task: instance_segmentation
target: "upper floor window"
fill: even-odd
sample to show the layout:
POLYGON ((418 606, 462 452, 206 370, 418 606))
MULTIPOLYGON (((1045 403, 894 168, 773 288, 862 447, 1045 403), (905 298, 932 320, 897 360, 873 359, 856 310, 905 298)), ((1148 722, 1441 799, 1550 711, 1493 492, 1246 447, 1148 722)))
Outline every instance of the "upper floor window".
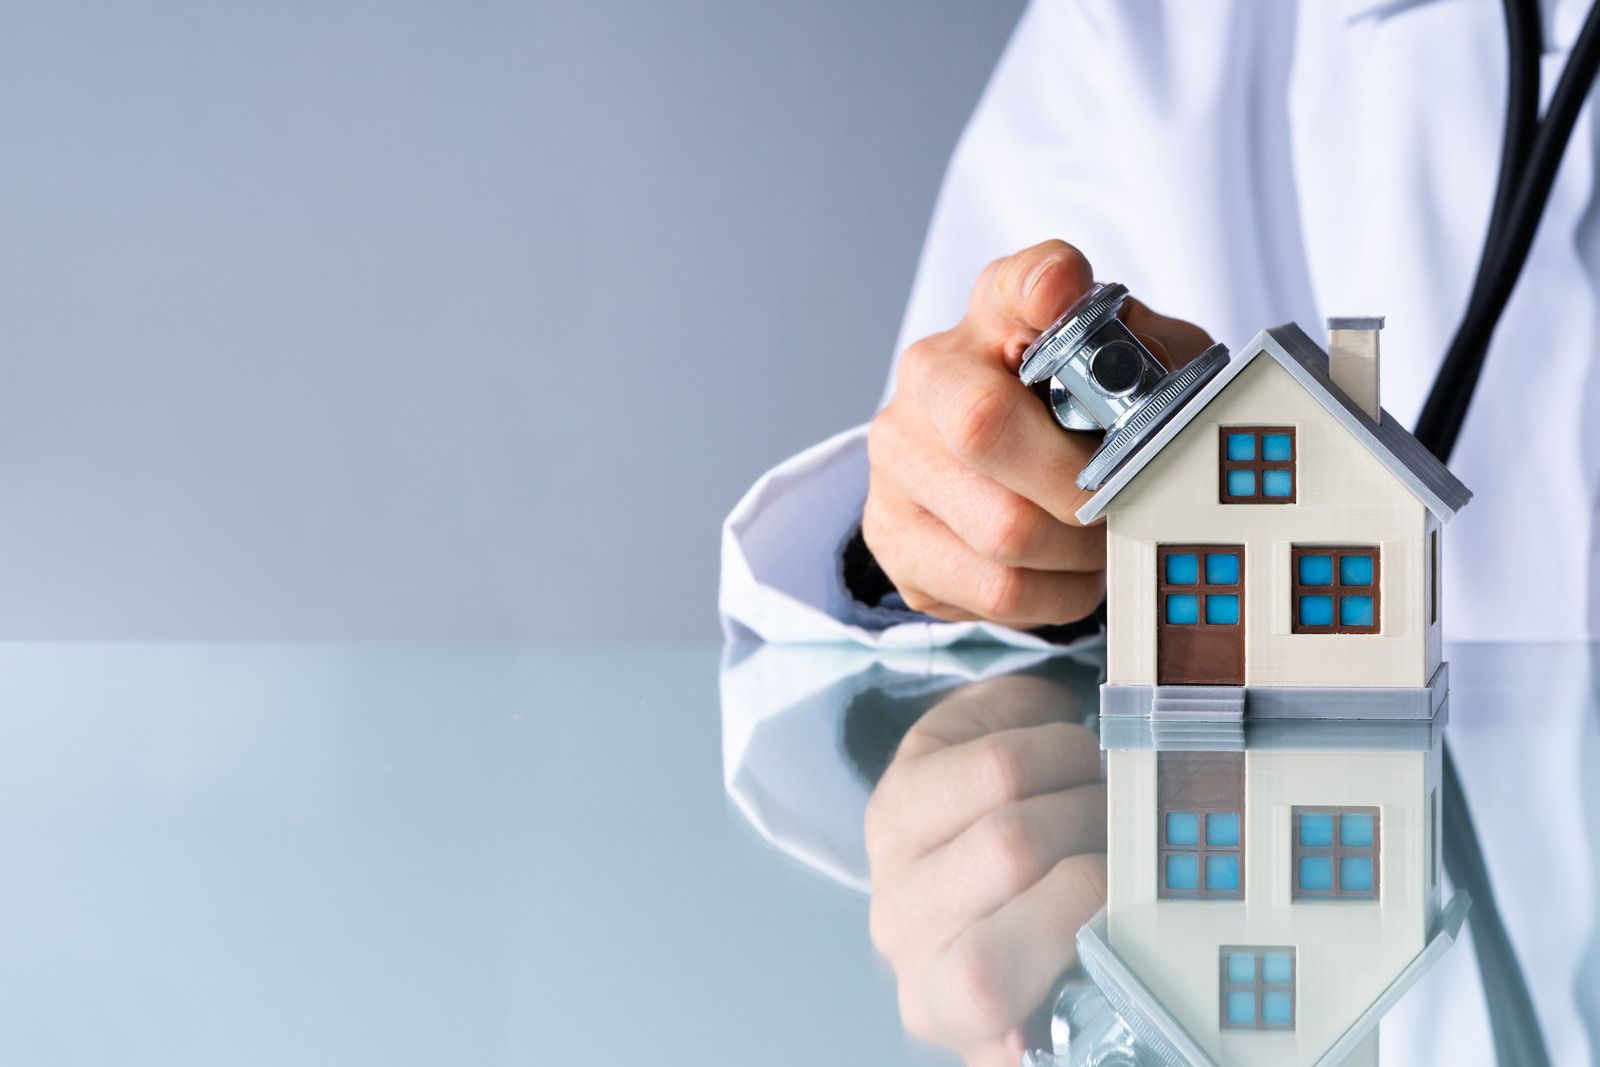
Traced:
POLYGON ((1293 619, 1292 632, 1297 633, 1335 633, 1372 634, 1380 631, 1380 555, 1378 546, 1323 547, 1319 546, 1292 546, 1293 619))
POLYGON ((1293 1030, 1295 1026, 1295 950, 1292 946, 1272 947, 1223 946, 1220 950, 1220 1027, 1225 1030, 1293 1030))
POLYGON ((1220 428, 1220 501, 1225 504, 1254 503, 1294 503, 1296 499, 1296 447, 1294 427, 1241 426, 1220 428))
POLYGON ((1163 752, 1158 755, 1158 897, 1165 899, 1242 899, 1244 895, 1243 870, 1244 832, 1244 753, 1215 753, 1163 752))
POLYGON ((1380 811, 1375 807, 1296 807, 1292 808, 1293 836, 1292 858, 1293 898, 1298 899, 1379 899, 1380 811))

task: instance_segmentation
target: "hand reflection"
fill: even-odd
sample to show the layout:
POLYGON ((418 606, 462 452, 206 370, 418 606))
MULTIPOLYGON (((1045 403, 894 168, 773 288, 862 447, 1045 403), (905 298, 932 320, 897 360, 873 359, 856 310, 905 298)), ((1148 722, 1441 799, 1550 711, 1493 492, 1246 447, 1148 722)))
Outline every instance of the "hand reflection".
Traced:
POLYGON ((1078 696, 1047 679, 1009 675, 961 688, 930 710, 903 739, 866 809, 865 831, 872 883, 871 928, 873 943, 896 971, 902 1022, 914 1036, 955 1050, 973 1067, 1015 1067, 1025 1047, 1024 1023, 1044 1003, 1057 979, 1075 960, 1075 934, 1106 900, 1106 799, 1096 735, 1076 722, 1084 715, 1078 696))

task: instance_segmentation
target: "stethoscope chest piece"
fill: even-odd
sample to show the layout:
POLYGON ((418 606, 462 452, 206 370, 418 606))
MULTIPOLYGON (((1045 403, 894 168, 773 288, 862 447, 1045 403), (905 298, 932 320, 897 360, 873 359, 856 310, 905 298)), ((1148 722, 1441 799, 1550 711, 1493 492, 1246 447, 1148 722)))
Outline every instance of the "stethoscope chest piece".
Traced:
POLYGON ((1170 373, 1118 317, 1129 290, 1124 285, 1096 284, 1026 349, 1019 372, 1022 382, 1043 392, 1057 422, 1069 431, 1105 431, 1104 440, 1076 478, 1079 488, 1096 490, 1109 475, 1229 361, 1226 347, 1215 344, 1186 366, 1170 373))

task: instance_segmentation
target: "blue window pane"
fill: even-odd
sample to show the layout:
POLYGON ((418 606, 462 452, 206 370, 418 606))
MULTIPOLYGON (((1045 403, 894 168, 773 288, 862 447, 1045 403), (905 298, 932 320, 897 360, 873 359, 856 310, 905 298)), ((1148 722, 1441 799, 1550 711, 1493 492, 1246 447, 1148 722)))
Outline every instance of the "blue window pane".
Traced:
POLYGON ((1227 981, 1231 983, 1254 983, 1256 961, 1253 953, 1238 952, 1230 952, 1227 958, 1227 981))
POLYGON ((1373 570, 1373 563, 1371 555, 1345 555, 1340 557, 1340 584, 1348 586, 1363 586, 1372 584, 1373 570))
POLYGON ((1166 622, 1173 624, 1195 624, 1198 620, 1198 597, 1193 594, 1175 594, 1166 596, 1166 622))
POLYGON ((1216 813, 1207 815, 1206 820, 1207 844, 1213 846, 1230 846, 1237 845, 1239 841, 1239 815, 1235 813, 1216 813))
POLYGON ((1299 597, 1299 623, 1304 626, 1327 626, 1332 624, 1332 596, 1313 595, 1299 597))
POLYGON ((1340 625, 1368 627, 1373 625, 1373 598, 1365 595, 1355 596, 1346 596, 1340 598, 1340 625))
POLYGON ((1263 494, 1268 497, 1286 498, 1292 495, 1292 474, 1286 470, 1268 470, 1263 473, 1263 494))
POLYGON ((1265 1024, 1287 1026, 1291 1021, 1291 997, 1287 991, 1270 991, 1264 993, 1262 999, 1262 1019, 1265 1024))
POLYGON ((1332 891, 1332 858, 1324 856, 1302 856, 1299 861, 1300 889, 1307 891, 1332 891))
POLYGON ((1373 866, 1371 857, 1360 857, 1344 856, 1340 863, 1340 887, 1342 891, 1368 893, 1373 890, 1373 866))
POLYGON ((1198 857, 1193 855, 1173 855, 1165 858, 1165 876, 1167 889, 1175 890, 1194 890, 1198 888, 1198 857))
POLYGON ((1373 842, 1374 817, 1370 814, 1362 813, 1340 815, 1340 836, 1341 844, 1348 847, 1371 847, 1373 842))
POLYGON ((1194 553, 1173 553, 1165 556, 1166 580, 1167 584, 1180 584, 1185 585, 1196 584, 1198 577, 1198 556, 1194 553))
POLYGON ((1254 471, 1248 470, 1229 470, 1227 474, 1227 492, 1229 496, 1240 497, 1251 497, 1256 495, 1256 479, 1254 471))
POLYGON ((1237 552, 1221 552, 1206 554, 1206 580, 1209 585, 1230 585, 1237 584, 1239 580, 1239 560, 1237 552))
POLYGON ((1197 814, 1192 812, 1172 812, 1167 815, 1166 828, 1166 842, 1171 845, 1198 845, 1199 819, 1197 814))
POLYGON ((1289 953, 1279 952, 1270 952, 1262 954, 1262 979, 1264 983, 1288 983, 1291 979, 1291 959, 1289 953))
POLYGON ((1208 890, 1215 892, 1221 890, 1226 891, 1237 890, 1239 886, 1239 860, 1237 856, 1229 855, 1211 855, 1206 858, 1206 882, 1208 890))
POLYGON ((1235 991, 1229 993, 1227 997, 1227 1016, 1229 1024, 1252 1024, 1255 1019, 1255 1000, 1254 993, 1250 991, 1235 991))
POLYGON ((1206 599, 1206 623, 1213 624, 1233 625, 1239 623, 1239 613, 1238 596, 1234 594, 1209 594, 1206 599))
POLYGON ((1299 818, 1299 845, 1310 847, 1328 847, 1332 846, 1333 828, 1333 816, 1329 813, 1319 813, 1315 814, 1302 814, 1299 818))
POLYGON ((1270 433, 1264 435, 1262 439, 1262 459, 1269 461, 1288 461, 1291 457, 1291 450, 1290 435, 1286 433, 1270 433))
POLYGON ((1250 433, 1234 433, 1227 435, 1227 456, 1228 460, 1247 461, 1255 459, 1255 435, 1250 433))
POLYGON ((1332 585, 1332 556, 1328 554, 1315 554, 1310 553, 1299 556, 1299 583, 1305 585, 1332 585))

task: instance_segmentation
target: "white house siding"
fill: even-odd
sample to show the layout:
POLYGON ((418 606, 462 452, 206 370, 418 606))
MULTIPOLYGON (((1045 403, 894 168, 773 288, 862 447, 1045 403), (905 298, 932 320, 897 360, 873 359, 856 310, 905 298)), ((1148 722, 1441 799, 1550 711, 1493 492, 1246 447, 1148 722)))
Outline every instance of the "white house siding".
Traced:
POLYGON ((1435 583, 1442 574, 1444 538, 1441 522, 1432 513, 1424 509, 1424 537, 1423 546, 1424 588, 1423 617, 1425 626, 1426 660, 1425 671, 1429 679, 1443 660, 1443 622, 1445 610, 1443 602, 1443 585, 1441 581, 1436 592, 1435 583), (1430 544, 1434 543, 1434 535, 1437 535, 1438 561, 1429 560, 1430 544), (1437 613, 1433 611, 1434 597, 1438 598, 1437 613))
POLYGON ((1426 846, 1429 752, 1305 752, 1253 750, 1246 752, 1245 901, 1157 901, 1156 752, 1145 750, 1114 750, 1108 753, 1110 851, 1109 862, 1108 943, 1209 1054, 1232 1067, 1279 1067, 1314 1063, 1424 947, 1431 900, 1426 846), (1380 902, 1293 901, 1291 897, 1291 807, 1300 804, 1380 807, 1380 902), (1292 1033, 1220 1031, 1218 953, 1223 945, 1296 947, 1296 1028, 1292 1033))
POLYGON ((1426 509, 1397 478, 1272 359, 1256 359, 1113 500, 1108 509, 1108 683, 1152 686, 1156 681, 1156 547, 1158 543, 1245 544, 1246 685, 1256 686, 1421 687, 1429 682, 1426 603, 1424 598, 1426 509), (1380 605, 1381 633, 1371 635, 1298 635, 1291 633, 1291 548, 1295 544, 1378 544, 1381 550, 1380 605), (1218 429, 1230 425, 1280 425, 1296 427, 1296 504, 1220 504, 1218 429))

